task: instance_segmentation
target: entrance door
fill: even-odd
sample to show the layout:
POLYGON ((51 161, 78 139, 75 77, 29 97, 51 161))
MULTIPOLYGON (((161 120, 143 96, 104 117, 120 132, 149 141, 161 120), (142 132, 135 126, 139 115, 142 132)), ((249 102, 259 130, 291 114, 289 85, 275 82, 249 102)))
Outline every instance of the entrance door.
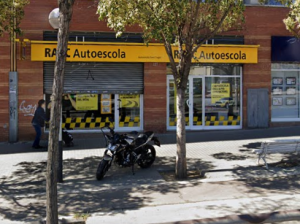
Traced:
MULTIPOLYGON (((185 113, 186 129, 200 129, 204 126, 203 117, 204 116, 203 109, 204 108, 203 101, 203 91, 204 87, 203 82, 203 78, 199 76, 194 76, 189 79, 186 91, 185 92, 185 113)), ((176 129, 177 117, 176 119, 177 112, 176 108, 177 104, 176 99, 177 99, 176 94, 176 90, 174 80, 172 76, 168 76, 168 119, 167 123, 168 125, 168 129, 176 129)))
POLYGON ((190 93, 189 97, 190 103, 190 120, 193 122, 190 122, 190 128, 193 129, 198 129, 204 126, 203 117, 204 115, 203 110, 204 106, 203 95, 204 91, 203 78, 201 77, 191 77, 189 81, 192 88, 190 88, 190 93))
POLYGON ((139 94, 116 94, 115 103, 116 106, 117 104, 117 110, 115 110, 115 121, 115 126, 117 130, 125 131, 132 130, 136 131, 144 129, 143 128, 143 113, 142 115, 143 109, 142 111, 143 105, 143 95, 139 94))

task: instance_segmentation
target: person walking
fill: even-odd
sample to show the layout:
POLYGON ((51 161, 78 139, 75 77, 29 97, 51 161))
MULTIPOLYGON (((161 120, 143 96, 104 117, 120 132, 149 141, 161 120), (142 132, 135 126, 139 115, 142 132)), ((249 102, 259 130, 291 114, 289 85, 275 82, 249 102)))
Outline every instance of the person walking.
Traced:
POLYGON ((32 147, 36 149, 42 148, 40 145, 40 140, 42 133, 42 129, 40 128, 44 127, 45 123, 45 121, 49 121, 48 120, 46 116, 44 108, 45 106, 45 100, 42 99, 38 101, 38 106, 35 112, 34 116, 32 120, 32 124, 35 130, 36 134, 35 140, 34 141, 32 147))

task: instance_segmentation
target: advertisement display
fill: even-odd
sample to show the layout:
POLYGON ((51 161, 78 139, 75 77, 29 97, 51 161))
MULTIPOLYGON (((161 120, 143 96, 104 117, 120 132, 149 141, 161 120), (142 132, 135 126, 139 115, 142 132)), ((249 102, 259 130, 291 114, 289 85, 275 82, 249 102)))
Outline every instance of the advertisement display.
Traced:
POLYGON ((140 107, 140 95, 138 94, 123 94, 119 96, 121 101, 121 107, 126 108, 140 107))
POLYGON ((112 109, 111 94, 102 94, 101 97, 101 114, 110 114, 112 113, 112 109))
POLYGON ((76 97, 76 110, 80 111, 85 110, 98 110, 98 95, 96 94, 77 94, 76 97))
POLYGON ((228 83, 212 83, 211 86, 211 103, 213 104, 222 99, 223 98, 231 97, 230 96, 230 84, 228 83))

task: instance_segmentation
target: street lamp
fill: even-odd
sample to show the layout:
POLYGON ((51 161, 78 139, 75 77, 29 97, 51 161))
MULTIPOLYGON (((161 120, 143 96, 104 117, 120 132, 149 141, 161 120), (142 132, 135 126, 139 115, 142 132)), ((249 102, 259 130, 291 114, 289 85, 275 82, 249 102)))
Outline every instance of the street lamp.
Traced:
POLYGON ((52 10, 49 15, 49 21, 50 25, 54 28, 53 29, 57 30, 59 27, 59 8, 56 8, 52 10))

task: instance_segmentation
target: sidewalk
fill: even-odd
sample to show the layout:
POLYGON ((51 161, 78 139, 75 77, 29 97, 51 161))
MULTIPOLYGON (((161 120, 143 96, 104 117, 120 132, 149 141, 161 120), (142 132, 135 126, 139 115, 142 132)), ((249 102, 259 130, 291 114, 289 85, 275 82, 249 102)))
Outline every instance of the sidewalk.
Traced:
MULTIPOLYGON (((252 149, 260 145, 260 142, 270 138, 296 139, 300 134, 300 127, 278 128, 263 130, 246 130, 199 132, 191 132, 187 134, 187 160, 189 169, 207 170, 206 179, 169 182, 163 179, 158 171, 174 170, 176 150, 174 133, 158 135, 162 143, 162 148, 157 148, 157 159, 154 165, 148 169, 136 169, 136 175, 132 176, 131 169, 113 167, 101 183, 95 180, 95 171, 104 150, 102 136, 92 139, 80 139, 75 136, 75 148, 64 148, 64 183, 58 185, 60 214, 64 215, 88 212, 92 214, 87 223, 117 223, 152 223, 176 221, 200 218, 209 218, 248 212, 269 212, 277 210, 291 210, 291 206, 300 208, 300 200, 294 200, 295 204, 288 204, 299 191, 299 167, 283 168, 272 167, 269 172, 256 165, 257 157, 251 153, 252 149), (134 215, 137 222, 131 222, 134 215), (115 217, 123 222, 115 222, 115 217)), ((0 223, 8 223, 8 221, 31 221, 45 217, 45 183, 44 174, 47 155, 45 151, 38 151, 30 149, 30 142, 12 144, 0 143, 0 223)), ((268 161, 280 161, 280 156, 268 161)))

